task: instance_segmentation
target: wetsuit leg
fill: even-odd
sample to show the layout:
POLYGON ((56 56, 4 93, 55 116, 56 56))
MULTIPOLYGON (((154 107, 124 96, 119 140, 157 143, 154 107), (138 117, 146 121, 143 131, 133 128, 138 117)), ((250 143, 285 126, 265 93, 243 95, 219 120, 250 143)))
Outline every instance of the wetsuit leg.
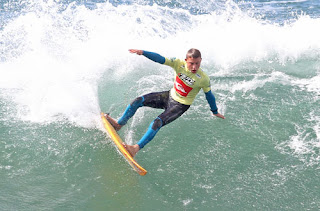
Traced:
POLYGON ((169 91, 165 91, 163 92, 159 92, 151 93, 144 95, 141 97, 136 98, 132 103, 128 105, 124 113, 120 119, 118 120, 118 124, 123 125, 125 125, 130 118, 134 115, 138 108, 143 107, 141 106, 146 106, 154 108, 160 108, 164 109, 168 101, 169 95, 169 91))
POLYGON ((137 144, 139 145, 140 149, 142 148, 153 139, 156 134, 160 129, 163 126, 173 121, 179 117, 186 111, 188 110, 190 106, 188 105, 184 105, 170 98, 169 98, 165 111, 156 118, 150 125, 147 132, 145 134, 140 140, 137 144))
POLYGON ((143 96, 145 100, 144 99, 144 103, 143 101, 144 106, 146 106, 154 108, 165 109, 167 105, 169 97, 169 91, 165 91, 161 92, 156 92, 148 94, 147 94, 143 96))
POLYGON ((125 125, 130 118, 134 115, 138 108, 143 106, 144 98, 143 96, 135 99, 132 103, 128 105, 124 113, 120 119, 118 120, 118 124, 123 125, 125 125))
POLYGON ((140 149, 141 149, 148 143, 153 139, 156 134, 160 129, 162 126, 162 120, 158 117, 150 124, 148 129, 146 133, 144 135, 139 141, 137 144, 139 145, 140 149))
POLYGON ((163 122, 162 126, 164 126, 170 123, 178 118, 185 112, 190 108, 190 105, 185 105, 178 102, 174 100, 170 97, 168 101, 167 107, 163 113, 158 116, 162 121, 163 122))

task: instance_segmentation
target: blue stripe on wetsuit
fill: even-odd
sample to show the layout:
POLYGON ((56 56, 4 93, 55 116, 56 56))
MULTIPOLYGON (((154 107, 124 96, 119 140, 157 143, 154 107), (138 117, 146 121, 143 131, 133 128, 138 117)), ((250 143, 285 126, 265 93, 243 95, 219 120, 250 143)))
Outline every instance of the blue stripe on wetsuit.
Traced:
POLYGON ((134 115, 138 108, 143 106, 144 99, 143 95, 140 100, 136 100, 131 104, 128 105, 124 113, 120 119, 118 120, 118 124, 123 125, 125 125, 130 118, 134 115))
POLYGON ((218 114, 218 107, 217 109, 215 98, 212 92, 211 93, 211 89, 209 92, 205 93, 206 98, 210 106, 210 108, 213 113, 214 114, 218 114))
MULTIPOLYGON (((154 120, 149 126, 148 130, 147 131, 144 135, 139 141, 137 144, 139 145, 140 149, 141 149, 152 140, 158 131, 160 130, 161 126, 155 130, 153 128, 154 120)), ((161 123, 162 126, 162 121, 158 116, 157 119, 160 119, 161 123)))
POLYGON ((143 51, 143 55, 149 59, 153 61, 158 63, 163 64, 165 63, 165 57, 162 56, 156 53, 147 51, 143 51))

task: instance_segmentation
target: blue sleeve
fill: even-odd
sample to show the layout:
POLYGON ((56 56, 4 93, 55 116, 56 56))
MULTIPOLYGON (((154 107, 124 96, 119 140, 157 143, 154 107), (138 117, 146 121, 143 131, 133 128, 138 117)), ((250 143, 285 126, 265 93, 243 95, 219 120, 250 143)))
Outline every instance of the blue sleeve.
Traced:
POLYGON ((153 61, 158 63, 163 64, 165 63, 165 57, 162 56, 156 53, 145 51, 143 51, 143 55, 149 59, 153 61))
POLYGON ((218 114, 218 107, 217 109, 215 98, 212 92, 211 93, 211 89, 210 91, 205 93, 206 98, 210 106, 210 108, 213 113, 214 114, 218 114))

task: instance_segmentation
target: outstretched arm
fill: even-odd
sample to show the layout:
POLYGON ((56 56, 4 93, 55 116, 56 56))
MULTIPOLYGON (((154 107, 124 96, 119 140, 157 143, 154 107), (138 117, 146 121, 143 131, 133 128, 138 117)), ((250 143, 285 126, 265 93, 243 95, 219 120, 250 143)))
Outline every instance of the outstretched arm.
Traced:
POLYGON ((212 92, 211 91, 211 90, 207 92, 206 91, 205 95, 208 102, 210 106, 210 108, 213 114, 214 115, 220 118, 225 119, 225 117, 221 114, 218 113, 218 107, 217 109, 215 98, 212 92))
POLYGON ((158 63, 163 64, 165 63, 165 57, 162 56, 156 53, 146 51, 142 50, 133 49, 129 49, 130 54, 131 53, 135 53, 139 55, 143 55, 149 59, 153 61, 158 63))

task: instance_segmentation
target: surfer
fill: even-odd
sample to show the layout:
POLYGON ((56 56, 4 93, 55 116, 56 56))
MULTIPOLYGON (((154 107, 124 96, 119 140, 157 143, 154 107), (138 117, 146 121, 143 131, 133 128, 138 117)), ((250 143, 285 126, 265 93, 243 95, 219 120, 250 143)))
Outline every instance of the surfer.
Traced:
POLYGON ((211 110, 214 116, 224 119, 226 118, 222 114, 218 113, 218 109, 216 105, 215 98, 211 91, 210 80, 206 73, 200 68, 200 65, 202 60, 200 51, 192 48, 187 52, 185 60, 182 60, 174 58, 166 58, 156 53, 142 50, 130 49, 129 52, 139 55, 142 55, 155 62, 172 67, 175 71, 176 75, 173 88, 169 91, 157 92, 151 93, 138 97, 129 104, 121 118, 117 121, 106 114, 107 119, 117 131, 121 129, 140 107, 144 106, 164 109, 164 112, 159 115, 150 125, 147 131, 137 144, 133 145, 128 145, 124 143, 124 145, 133 158, 139 150, 152 140, 161 127, 165 126, 179 117, 186 111, 187 111, 194 100, 200 89, 203 89, 211 110))

